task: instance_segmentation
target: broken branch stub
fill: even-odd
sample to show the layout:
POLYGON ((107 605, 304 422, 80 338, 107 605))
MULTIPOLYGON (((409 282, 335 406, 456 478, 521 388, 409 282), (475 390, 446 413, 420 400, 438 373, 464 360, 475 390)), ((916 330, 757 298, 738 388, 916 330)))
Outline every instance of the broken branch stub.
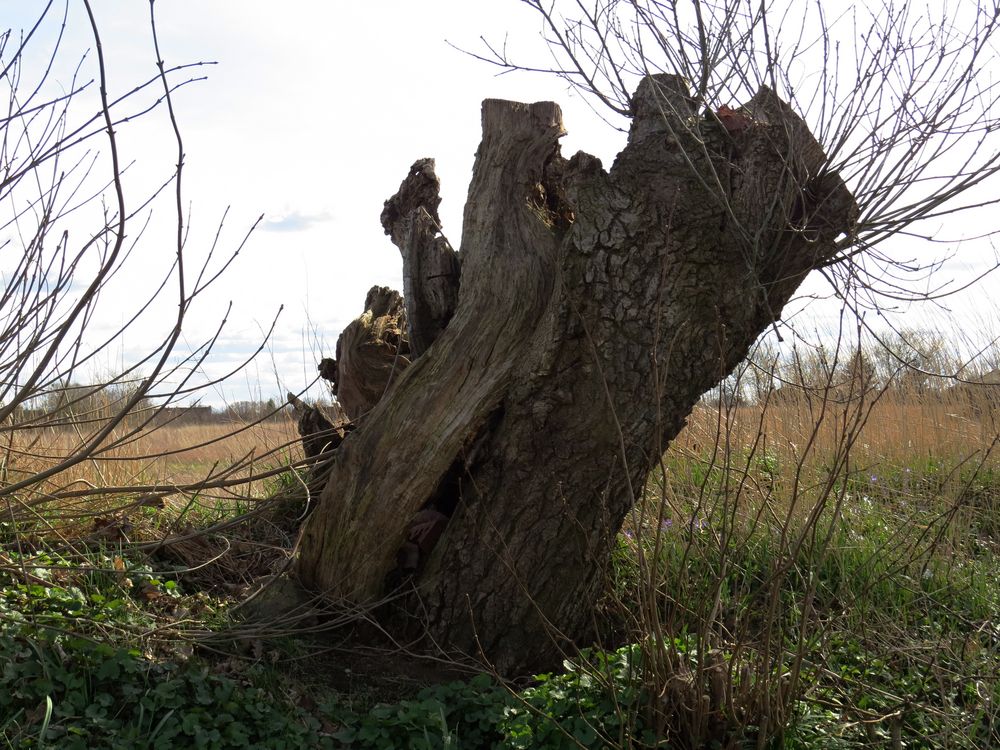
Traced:
POLYGON ((411 359, 420 356, 447 326, 457 306, 460 277, 459 257, 442 234, 438 213, 440 181, 434 172, 434 159, 420 159, 412 165, 398 192, 386 202, 381 217, 382 226, 402 255, 404 298, 411 359))
POLYGON ((348 419, 357 420, 369 412, 410 364, 409 346, 406 337, 406 319, 402 298, 392 289, 377 286, 369 290, 365 303, 365 312, 346 327, 338 339, 336 350, 336 360, 325 359, 320 365, 320 373, 332 383, 335 394, 348 419))

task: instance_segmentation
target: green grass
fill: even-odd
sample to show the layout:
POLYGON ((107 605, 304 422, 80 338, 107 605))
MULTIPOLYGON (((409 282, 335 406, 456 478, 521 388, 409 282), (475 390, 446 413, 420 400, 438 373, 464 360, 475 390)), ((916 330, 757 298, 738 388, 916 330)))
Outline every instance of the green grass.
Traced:
MULTIPOLYGON (((40 546, 18 553, 6 544, 0 582, 0 747, 120 748, 167 747, 547 748, 654 747, 657 736, 671 738, 670 747, 686 747, 685 735, 750 747, 796 748, 937 747, 984 748, 1000 741, 1000 546, 997 537, 1000 473, 925 459, 890 469, 867 467, 831 475, 821 464, 793 482, 793 465, 769 454, 744 459, 745 473, 699 460, 670 457, 665 476, 651 479, 643 506, 620 537, 605 615, 631 644, 608 653, 595 650, 565 663, 565 670, 511 690, 486 678, 434 686, 383 703, 297 679, 294 673, 256 658, 234 658, 192 653, 190 632, 226 629, 228 600, 198 591, 184 577, 109 545, 70 555, 40 546), (698 700, 709 708, 684 714, 698 700)), ((309 643, 295 641, 293 647, 308 654, 309 643)))
POLYGON ((657 618, 668 632, 694 632, 702 644, 736 648, 731 674, 748 667, 766 683, 768 675, 759 672, 765 662, 774 688, 783 672, 799 670, 785 728, 774 741, 785 747, 869 747, 880 742, 910 747, 989 747, 1000 742, 1000 586, 1000 540, 995 536, 1000 480, 996 470, 949 467, 946 461, 928 460, 888 471, 870 467, 831 479, 821 470, 803 473, 796 487, 799 511, 790 510, 788 468, 767 457, 748 461, 750 481, 736 482, 722 466, 676 460, 667 466, 666 478, 650 482, 646 516, 634 518, 616 557, 617 597, 625 608, 650 597, 650 569, 655 569, 657 618), (818 509, 814 524, 807 526, 805 509, 818 509))

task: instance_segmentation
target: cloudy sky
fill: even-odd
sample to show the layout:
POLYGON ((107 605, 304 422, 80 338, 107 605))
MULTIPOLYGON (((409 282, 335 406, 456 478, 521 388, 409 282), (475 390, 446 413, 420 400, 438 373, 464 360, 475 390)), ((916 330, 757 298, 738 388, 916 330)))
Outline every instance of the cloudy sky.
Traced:
MULTIPOLYGON (((207 256, 223 213, 229 211, 210 268, 217 268, 261 214, 264 218, 232 266, 192 307, 182 345, 195 348, 227 318, 214 353, 201 368, 209 378, 235 367, 256 348, 283 305, 277 325, 261 356, 225 385, 205 393, 204 402, 275 396, 304 387, 313 379, 318 357, 331 354, 341 328, 360 312, 367 288, 377 283, 401 288, 399 255, 379 227, 380 210, 416 158, 434 156, 442 182, 444 232, 457 245, 463 204, 479 134, 479 105, 484 97, 560 102, 568 132, 562 151, 588 150, 609 164, 623 144, 623 135, 597 117, 589 104, 552 76, 523 74, 496 75, 500 71, 455 49, 484 50, 481 35, 524 60, 545 60, 539 17, 517 0, 373 0, 366 2, 303 0, 160 0, 155 4, 161 51, 167 65, 213 60, 217 65, 192 70, 193 76, 208 76, 177 91, 174 102, 185 145, 184 200, 191 212, 188 251, 192 265, 207 256)), ((123 93, 156 73, 146 1, 94 0, 113 95, 123 93)), ((163 274, 172 259, 172 195, 154 204, 153 218, 94 325, 96 330, 112 330, 163 274)), ((135 206, 171 173, 177 152, 163 108, 119 128, 130 205, 135 206)), ((94 40, 81 2, 72 1, 53 82, 66 87, 74 64, 87 52, 81 79, 95 78, 94 40)), ((106 368, 132 359, 170 326, 169 302, 128 331, 106 368)), ((0 0, 4 22, 13 29, 29 28, 46 4, 43 0, 0 0)), ((56 2, 26 61, 41 69, 60 25, 63 5, 56 2)), ((94 103, 81 96, 80 114, 89 114, 94 103)), ((146 218, 133 223, 132 237, 146 218)))

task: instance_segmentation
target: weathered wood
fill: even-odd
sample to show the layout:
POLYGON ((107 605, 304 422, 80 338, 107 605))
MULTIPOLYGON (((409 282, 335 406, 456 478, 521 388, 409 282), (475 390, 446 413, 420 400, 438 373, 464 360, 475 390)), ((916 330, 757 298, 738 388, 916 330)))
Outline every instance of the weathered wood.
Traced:
POLYGON ((629 142, 608 172, 595 157, 579 153, 567 162, 557 152, 562 120, 556 105, 488 101, 483 104, 483 132, 466 209, 461 250, 462 282, 454 318, 338 452, 320 507, 304 529, 298 573, 308 587, 357 600, 376 599, 421 508, 448 508, 449 522, 417 576, 427 626, 438 643, 485 656, 506 674, 547 665, 560 641, 584 635, 617 532, 650 470, 702 394, 735 367, 759 333, 772 323, 808 271, 833 257, 835 236, 851 230, 856 208, 840 177, 825 171, 825 157, 799 118, 765 89, 743 108, 740 128, 697 114, 681 79, 659 75, 642 82, 635 96, 629 142))
POLYGON ((338 339, 335 360, 324 359, 320 366, 320 373, 331 382, 339 403, 350 420, 356 420, 366 415, 385 394, 410 363, 409 348, 405 333, 406 323, 403 302, 398 293, 389 288, 376 286, 369 290, 365 303, 365 312, 346 327, 338 339))
POLYGON ((344 437, 345 433, 343 424, 335 425, 318 407, 308 404, 290 391, 287 395, 287 402, 292 408, 296 419, 297 429, 302 440, 303 450, 305 457, 310 460, 318 459, 338 448, 344 437))
POLYGON ((483 138, 466 208, 463 232, 463 280, 455 316, 433 346, 402 375, 390 395, 374 407, 365 424, 341 446, 319 508, 305 528, 297 572, 305 583, 315 589, 360 599, 380 596, 384 579, 395 564, 397 550, 402 546, 410 519, 427 503, 466 444, 474 437, 504 395, 526 334, 534 327, 549 298, 553 281, 550 271, 558 243, 544 215, 527 200, 542 179, 546 162, 557 154, 557 140, 563 131, 558 107, 550 102, 531 105, 489 100, 483 104, 483 138), (483 301, 489 301, 489 312, 483 316, 483 301))
MULTIPOLYGON (((294 413, 305 456, 308 461, 308 478, 305 486, 307 498, 318 498, 325 486, 329 468, 335 451, 339 448, 345 437, 353 428, 353 424, 345 420, 340 405, 335 405, 334 413, 328 415, 318 407, 307 403, 289 391, 287 401, 294 413)), ((307 503, 306 512, 311 512, 315 508, 315 503, 307 503)))
POLYGON ((438 214, 440 181, 434 172, 434 159, 421 159, 414 163, 396 195, 386 201, 381 217, 382 226, 402 253, 404 300, 411 360, 423 353, 445 328, 453 315, 457 304, 460 281, 460 266, 457 254, 443 235, 438 214))

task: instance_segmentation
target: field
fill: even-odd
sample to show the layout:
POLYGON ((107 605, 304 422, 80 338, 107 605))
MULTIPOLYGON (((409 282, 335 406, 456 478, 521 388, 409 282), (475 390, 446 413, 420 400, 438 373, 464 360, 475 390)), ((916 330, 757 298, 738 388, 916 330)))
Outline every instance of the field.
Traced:
MULTIPOLYGON (((35 483, 9 500, 8 514, 24 521, 38 504, 46 507, 46 521, 58 520, 60 528, 73 519, 86 526, 96 517, 105 516, 138 497, 153 495, 160 498, 168 517, 171 509, 186 508, 185 513, 226 513, 267 496, 275 475, 303 457, 294 422, 284 419, 256 423, 220 422, 185 425, 166 425, 136 432, 129 422, 111 434, 106 448, 43 481, 35 483)), ((65 427, 12 430, 8 444, 4 483, 8 485, 46 472, 79 449, 89 439, 94 426, 86 425, 75 429, 65 427)))
MULTIPOLYGON (((823 388, 770 393, 758 402, 727 402, 722 393, 707 397, 666 453, 621 534, 597 628, 597 647, 567 657, 565 672, 506 687, 488 674, 453 681, 458 666, 388 681, 367 671, 357 655, 340 650, 343 613, 325 628, 309 617, 273 621, 266 627, 242 621, 238 605, 259 578, 281 569, 292 549, 306 481, 292 466, 301 455, 291 421, 265 422, 233 433, 234 424, 171 426, 141 434, 7 498, 0 555, 1 733, 11 747, 652 747, 989 747, 1000 741, 1000 466, 996 453, 999 415, 987 392, 934 389, 920 393, 883 389, 823 388)), ((82 431, 46 428, 8 432, 5 487, 43 471, 78 448, 82 431)))
MULTIPOLYGON (((59 482, 48 485, 48 491, 57 492, 75 483, 91 486, 186 485, 200 482, 235 464, 239 464, 244 476, 262 463, 272 465, 301 457, 295 425, 291 420, 283 419, 258 423, 216 422, 197 424, 167 425, 133 434, 129 423, 112 434, 110 447, 69 471, 61 472, 59 482)), ((61 427, 17 430, 17 442, 8 449, 10 479, 39 472, 74 452, 88 432, 83 429, 61 427)))

